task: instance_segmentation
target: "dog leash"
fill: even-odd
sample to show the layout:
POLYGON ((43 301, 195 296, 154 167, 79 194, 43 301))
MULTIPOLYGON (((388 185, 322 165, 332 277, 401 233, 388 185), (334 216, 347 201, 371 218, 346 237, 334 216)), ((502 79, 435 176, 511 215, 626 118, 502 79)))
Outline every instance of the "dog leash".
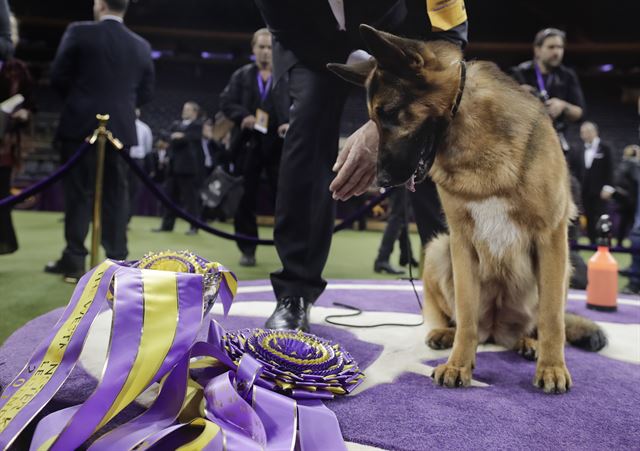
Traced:
MULTIPOLYGON (((386 326, 405 327, 416 327, 424 325, 424 319, 417 323, 379 323, 367 325, 359 325, 340 322, 332 320, 335 318, 345 318, 358 316, 362 314, 364 310, 351 305, 338 302, 333 302, 334 306, 345 308, 354 312, 352 313, 328 315, 324 319, 324 321, 333 325, 343 326, 353 328, 373 328, 386 326)), ((422 312, 422 305, 415 283, 415 279, 413 276, 411 258, 409 258, 408 269, 409 267, 409 282, 411 283, 420 312, 422 312)), ((405 221, 407 228, 409 223, 409 201, 406 191, 405 194, 404 198, 405 210, 405 221)), ((408 253, 410 252, 411 246, 408 230, 405 239, 405 245, 408 253)))

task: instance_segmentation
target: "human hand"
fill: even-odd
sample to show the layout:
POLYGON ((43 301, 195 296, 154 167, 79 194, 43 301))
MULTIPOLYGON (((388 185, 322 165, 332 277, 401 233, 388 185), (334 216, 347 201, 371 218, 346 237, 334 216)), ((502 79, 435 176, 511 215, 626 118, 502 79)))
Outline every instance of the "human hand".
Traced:
POLYGON ((11 117, 19 121, 24 122, 28 121, 30 116, 30 112, 27 110, 23 108, 22 108, 12 113, 11 117))
POLYGON ((554 119, 560 116, 564 111, 567 105, 565 101, 554 97, 546 101, 545 104, 548 114, 554 119))
POLYGON ((171 134, 171 138, 172 140, 183 139, 185 135, 183 132, 174 132, 171 134))
POLYGON ((244 118, 241 123, 241 129, 246 129, 253 130, 256 122, 256 117, 253 115, 249 115, 244 118))
POLYGON ((279 126, 277 131, 280 138, 284 138, 288 130, 289 126, 288 122, 284 124, 282 124, 279 126))
POLYGON ((353 196, 363 194, 376 179, 376 166, 379 142, 378 130, 374 122, 370 120, 348 138, 333 167, 333 171, 338 173, 329 186, 333 199, 346 201, 353 196))

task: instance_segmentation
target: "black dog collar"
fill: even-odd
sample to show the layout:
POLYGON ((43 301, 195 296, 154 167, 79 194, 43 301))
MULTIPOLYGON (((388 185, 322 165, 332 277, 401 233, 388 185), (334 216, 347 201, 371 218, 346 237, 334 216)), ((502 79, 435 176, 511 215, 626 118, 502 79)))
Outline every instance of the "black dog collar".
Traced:
POLYGON ((462 96, 464 91, 466 80, 466 64, 464 60, 460 60, 460 80, 457 95, 451 110, 451 118, 453 119, 457 113, 459 108, 462 96))

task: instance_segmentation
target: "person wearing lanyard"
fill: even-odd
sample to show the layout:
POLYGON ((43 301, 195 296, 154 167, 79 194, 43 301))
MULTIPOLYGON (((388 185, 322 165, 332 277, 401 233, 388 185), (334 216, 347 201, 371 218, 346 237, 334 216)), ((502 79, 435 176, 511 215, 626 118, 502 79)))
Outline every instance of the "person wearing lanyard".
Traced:
MULTIPOLYGON (((258 238, 256 214, 258 191, 262 170, 266 171, 273 199, 276 195, 278 174, 283 138, 288 128, 288 109, 289 103, 285 90, 273 91, 271 35, 267 28, 255 31, 252 41, 252 50, 255 61, 236 70, 220 96, 220 106, 224 114, 240 127, 240 137, 232 147, 234 172, 244 177, 244 192, 234 219, 235 233, 258 238)), ((256 245, 248 242, 237 242, 242 255, 239 264, 243 266, 256 266, 255 254, 256 245)))
POLYGON ((571 149, 564 135, 569 123, 579 121, 584 115, 586 107, 584 97, 580 83, 575 72, 562 64, 566 39, 565 33, 559 29, 551 28, 546 28, 537 33, 534 40, 534 59, 523 63, 512 69, 512 75, 521 86, 527 91, 538 97, 544 104, 557 132, 565 154, 571 149))

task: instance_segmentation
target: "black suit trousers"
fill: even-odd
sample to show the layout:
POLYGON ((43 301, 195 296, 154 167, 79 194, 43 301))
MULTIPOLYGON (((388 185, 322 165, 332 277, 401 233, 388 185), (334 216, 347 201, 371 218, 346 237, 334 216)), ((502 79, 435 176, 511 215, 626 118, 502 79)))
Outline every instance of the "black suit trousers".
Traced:
MULTIPOLYGON (((240 173, 243 177, 243 185, 244 191, 234 218, 235 233, 258 238, 258 231, 256 213, 262 171, 265 171, 271 194, 275 197, 277 192, 278 175, 281 147, 281 139, 271 141, 272 145, 263 150, 260 145, 249 149, 243 159, 240 173)), ((256 244, 250 242, 238 241, 237 246, 244 255, 255 255, 256 244)))
MULTIPOLYGON (((96 173, 97 149, 93 146, 63 178, 63 189, 65 208, 65 234, 66 246, 63 252, 61 262, 68 270, 85 270, 85 258, 88 252, 84 245, 92 218, 96 173)), ((128 254, 126 230, 129 212, 128 186, 126 162, 116 154, 117 151, 107 144, 104 172, 104 179, 102 203, 102 215, 101 242, 108 259, 125 260, 128 254)), ((82 143, 73 141, 60 142, 62 159, 67 160, 82 143)), ((122 152, 129 152, 126 147, 122 152)))
MULTIPOLYGON (((169 198, 193 217, 198 218, 200 214, 199 194, 198 190, 201 179, 197 174, 170 174, 165 183, 165 191, 169 198)), ((165 208, 162 221, 161 230, 173 230, 176 218, 176 214, 170 209, 165 208)))
POLYGON ((313 302, 321 294, 326 285, 322 272, 329 254, 335 215, 335 204, 329 191, 329 185, 334 176, 332 168, 337 156, 340 119, 349 86, 327 70, 317 71, 298 63, 289 70, 289 91, 292 104, 290 111, 290 126, 284 140, 276 200, 274 238, 277 252, 283 265, 282 269, 271 274, 271 279, 276 297, 302 296, 313 302))

